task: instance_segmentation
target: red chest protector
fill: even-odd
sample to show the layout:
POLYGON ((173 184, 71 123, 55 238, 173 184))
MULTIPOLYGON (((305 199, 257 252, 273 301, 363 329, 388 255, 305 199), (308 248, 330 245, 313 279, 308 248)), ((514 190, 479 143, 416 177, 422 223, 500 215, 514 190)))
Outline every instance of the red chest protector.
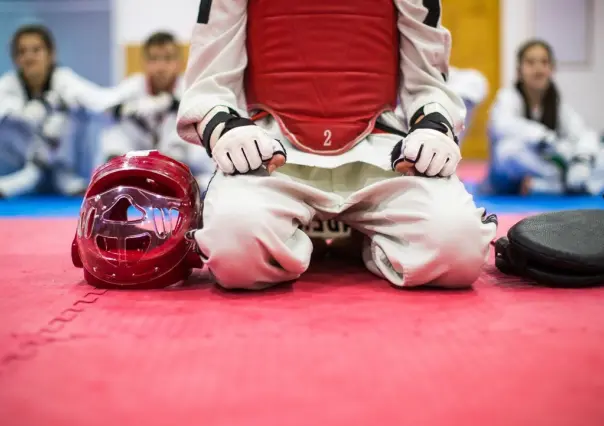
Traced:
POLYGON ((393 0, 248 0, 247 42, 248 63, 245 85, 249 110, 260 110, 270 114, 277 120, 283 132, 293 144, 303 151, 327 155, 334 155, 346 152, 371 132, 381 112, 395 109, 399 84, 399 33, 396 25, 398 14, 393 0))

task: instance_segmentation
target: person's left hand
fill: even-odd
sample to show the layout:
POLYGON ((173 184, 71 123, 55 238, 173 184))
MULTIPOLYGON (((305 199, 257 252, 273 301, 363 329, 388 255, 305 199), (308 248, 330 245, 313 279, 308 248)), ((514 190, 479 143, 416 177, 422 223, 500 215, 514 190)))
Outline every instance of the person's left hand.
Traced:
POLYGON ((402 152, 398 159, 394 162, 394 168, 397 172, 408 174, 410 170, 414 167, 416 171, 429 177, 438 176, 447 177, 454 174, 461 159, 461 155, 459 147, 454 141, 447 136, 437 131, 429 129, 420 129, 408 135, 406 139, 402 142, 402 152))
POLYGON ((450 124, 440 112, 432 112, 418 119, 410 130, 406 138, 398 142, 391 153, 392 168, 400 173, 408 174, 413 167, 417 173, 430 177, 438 176, 447 177, 454 174, 461 159, 461 153, 450 124))

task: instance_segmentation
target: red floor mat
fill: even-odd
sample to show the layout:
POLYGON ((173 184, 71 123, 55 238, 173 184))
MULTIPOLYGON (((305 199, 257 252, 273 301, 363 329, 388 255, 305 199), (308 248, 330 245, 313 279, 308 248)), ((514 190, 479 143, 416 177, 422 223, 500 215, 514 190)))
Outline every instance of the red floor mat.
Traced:
POLYGON ((68 250, 74 225, 71 221, 27 221, 3 220, 0 227, 4 240, 0 263, 3 276, 0 285, 0 422, 3 426, 190 425, 227 426, 405 426, 485 425, 494 426, 599 426, 604 424, 604 289, 558 291, 531 287, 502 277, 490 266, 471 292, 398 291, 361 270, 336 265, 311 272, 293 286, 262 293, 223 293, 202 281, 188 289, 146 292, 97 292, 80 283, 80 272, 71 268, 68 250))

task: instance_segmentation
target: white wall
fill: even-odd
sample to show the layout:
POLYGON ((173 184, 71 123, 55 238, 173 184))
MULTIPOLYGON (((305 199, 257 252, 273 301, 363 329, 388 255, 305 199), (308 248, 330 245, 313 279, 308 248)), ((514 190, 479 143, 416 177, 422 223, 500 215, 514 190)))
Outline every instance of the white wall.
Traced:
POLYGON ((192 29, 196 21, 199 4, 199 0, 114 0, 114 8, 116 15, 116 33, 117 41, 122 44, 141 42, 153 32, 160 30, 167 30, 173 32, 180 39, 185 41, 190 38, 192 29))
POLYGON ((123 75, 124 70, 123 51, 124 46, 131 43, 142 43, 153 31, 166 30, 174 33, 180 41, 187 42, 190 38, 196 20, 199 6, 199 0, 113 0, 114 30, 115 43, 121 48, 116 49, 116 63, 114 79, 118 82, 123 75))
MULTIPOLYGON (((594 7, 592 20, 591 35, 592 44, 590 61, 585 65, 559 63, 556 74, 556 80, 565 100, 578 111, 593 128, 600 131, 604 130, 604 0, 593 0, 594 7)), ((501 73, 502 77, 502 84, 509 84, 516 78, 516 49, 527 39, 535 36, 534 31, 534 18, 537 11, 533 0, 500 0, 502 23, 501 27, 502 51, 501 73)), ((564 9, 557 12, 564 14, 564 9)))

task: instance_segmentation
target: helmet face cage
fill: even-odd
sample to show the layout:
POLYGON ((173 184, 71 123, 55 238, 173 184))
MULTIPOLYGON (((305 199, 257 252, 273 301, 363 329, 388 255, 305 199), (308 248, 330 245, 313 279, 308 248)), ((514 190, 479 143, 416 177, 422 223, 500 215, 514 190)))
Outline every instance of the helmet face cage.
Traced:
MULTIPOLYGON (((201 213, 200 191, 188 169, 169 169, 174 160, 160 158, 155 161, 160 167, 154 170, 143 169, 144 178, 132 182, 132 173, 123 174, 125 178, 117 178, 114 185, 103 181, 110 173, 93 182, 82 204, 76 234, 76 242, 79 259, 86 272, 96 280, 115 286, 136 286, 160 279, 175 268, 187 268, 186 259, 196 242, 186 237, 188 231, 197 227, 201 213), (102 189, 98 192, 93 189, 95 184, 102 189), (122 180, 133 184, 118 185, 122 180)), ((142 170, 131 164, 129 172, 142 170)), ((114 169, 122 171, 126 169, 122 163, 114 169)))

